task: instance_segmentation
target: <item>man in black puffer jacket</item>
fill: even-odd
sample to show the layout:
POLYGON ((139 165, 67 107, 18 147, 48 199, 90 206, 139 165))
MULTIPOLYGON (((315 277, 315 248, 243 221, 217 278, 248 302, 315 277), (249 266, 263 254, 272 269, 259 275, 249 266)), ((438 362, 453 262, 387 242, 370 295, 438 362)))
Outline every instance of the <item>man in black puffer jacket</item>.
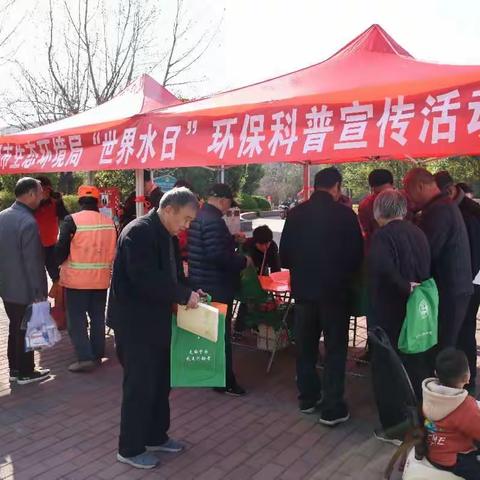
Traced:
POLYGON ((211 188, 207 201, 201 209, 196 218, 191 224, 188 234, 188 272, 190 284, 196 288, 201 289, 212 296, 213 301, 227 304, 228 308, 225 328, 226 336, 226 389, 215 389, 223 393, 237 396, 245 394, 244 390, 237 384, 232 366, 231 333, 231 323, 233 300, 235 292, 239 286, 240 272, 252 261, 236 252, 236 247, 234 238, 230 233, 224 220, 223 216, 234 203, 232 191, 228 185, 222 184, 216 184, 211 188))

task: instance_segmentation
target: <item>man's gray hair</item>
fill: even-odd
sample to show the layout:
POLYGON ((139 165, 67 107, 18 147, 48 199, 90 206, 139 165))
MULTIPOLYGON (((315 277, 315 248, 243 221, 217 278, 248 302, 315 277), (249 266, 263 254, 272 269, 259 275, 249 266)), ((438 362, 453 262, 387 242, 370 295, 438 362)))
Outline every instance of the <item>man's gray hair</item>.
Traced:
POLYGON ((407 213, 407 200, 404 194, 397 190, 389 189, 380 193, 374 201, 373 209, 374 217, 377 221, 381 218, 386 220, 390 220, 396 218, 405 218, 407 213))
POLYGON ((160 201, 159 208, 164 210, 168 205, 178 208, 184 207, 188 205, 192 205, 195 209, 199 209, 199 204, 198 200, 196 196, 192 191, 185 187, 181 187, 177 188, 174 188, 163 195, 160 201))

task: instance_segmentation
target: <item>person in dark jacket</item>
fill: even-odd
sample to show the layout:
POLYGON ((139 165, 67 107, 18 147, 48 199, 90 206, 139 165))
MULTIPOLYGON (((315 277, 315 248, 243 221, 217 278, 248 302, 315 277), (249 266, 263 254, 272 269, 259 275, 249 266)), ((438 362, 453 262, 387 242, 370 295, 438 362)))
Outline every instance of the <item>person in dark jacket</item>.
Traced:
POLYGON ((374 217, 373 210, 374 201, 381 192, 393 188, 394 181, 392 173, 388 170, 384 169, 375 169, 369 174, 368 181, 371 190, 371 194, 366 197, 360 202, 358 210, 358 216, 364 236, 366 252, 368 252, 373 235, 379 227, 377 222, 374 217))
POLYGON ((280 243, 280 255, 283 267, 290 269, 292 295, 295 300, 295 338, 297 349, 297 385, 299 390, 300 410, 305 413, 313 413, 320 402, 322 395, 322 387, 316 369, 320 336, 323 331, 326 352, 320 422, 326 425, 333 426, 349 419, 349 412, 344 400, 345 369, 348 341, 349 315, 347 298, 352 275, 359 270, 363 257, 363 240, 357 217, 354 212, 337 202, 341 192, 342 176, 336 168, 326 168, 317 173, 314 182, 315 190, 310 199, 294 208, 287 217, 280 243))
MULTIPOLYGON (((386 190, 393 189, 394 179, 392 174, 389 170, 383 169, 373 169, 368 176, 368 181, 371 193, 360 202, 358 209, 358 217, 363 234, 365 250, 366 254, 368 254, 373 236, 379 227, 378 223, 375 219, 373 209, 374 201, 380 193, 386 190)), ((371 360, 371 346, 369 341, 367 340, 365 352, 359 358, 358 365, 363 365, 371 360)), ((367 328, 370 323, 369 319, 370 315, 367 315, 367 328)))
POLYGON ((405 191, 421 212, 418 224, 426 235, 430 245, 431 255, 431 270, 439 291, 439 350, 450 346, 457 347, 459 334, 462 329, 470 298, 473 292, 470 249, 467 231, 459 209, 446 194, 442 193, 438 187, 432 174, 423 168, 415 168, 408 172, 404 180, 405 191))
POLYGON ((10 374, 10 381, 15 382, 21 385, 43 380, 49 376, 49 370, 35 369, 34 351, 25 352, 25 331, 22 327, 22 322, 28 306, 35 302, 47 300, 47 278, 45 269, 44 252, 41 244, 38 226, 34 217, 34 211, 40 203, 42 198, 42 189, 39 181, 25 176, 19 180, 15 187, 16 202, 10 207, 0 212, 0 293, 9 322, 8 346, 7 351, 10 374))
MULTIPOLYGON (((263 225, 254 229, 252 237, 247 239, 241 248, 252 260, 259 275, 268 275, 271 273, 279 272, 281 269, 279 253, 277 244, 273 240, 273 233, 267 225, 263 225)), ((245 321, 245 317, 247 313, 247 308, 246 304, 242 302, 239 307, 235 323, 235 334, 240 335, 246 328, 245 321)))
POLYGON ((474 191, 471 186, 464 182, 461 182, 457 183, 456 187, 462 190, 468 198, 473 199, 474 197, 474 191))
POLYGON ((151 171, 145 169, 144 174, 144 191, 145 193, 147 206, 146 207, 148 211, 153 208, 156 209, 158 208, 162 197, 163 197, 164 193, 159 186, 154 183, 152 178, 151 171))
MULTIPOLYGON (((149 212, 152 208, 157 209, 164 192, 153 182, 152 178, 151 171, 145 169, 144 174, 144 195, 145 199, 144 201, 145 213, 149 212)), ((119 221, 121 231, 129 223, 136 218, 136 200, 137 194, 133 190, 124 202, 119 221)))
MULTIPOLYGON (((370 306, 370 325, 380 326, 385 330, 393 347, 397 350, 399 336, 406 314, 407 301, 413 288, 430 277, 430 249, 427 238, 420 228, 405 219, 407 212, 407 199, 401 192, 391 189, 379 193, 374 203, 374 217, 380 227, 373 236, 368 258, 368 279, 370 306)), ((374 348, 373 353, 373 367, 372 372, 374 389, 382 430, 375 431, 375 436, 382 441, 393 442, 401 437, 400 432, 394 433, 395 429, 405 422, 405 417, 402 392, 398 390, 397 382, 392 378, 389 363, 382 348, 374 348)), ((428 367, 428 353, 413 355, 400 355, 408 373, 416 394, 421 400, 422 381, 433 373, 428 367)))
POLYGON ((41 183, 43 194, 43 198, 38 208, 34 213, 39 229, 41 241, 45 252, 45 265, 52 282, 58 282, 59 276, 59 270, 54 251, 59 233, 59 223, 62 222, 69 213, 65 206, 60 193, 53 190, 52 184, 49 178, 45 176, 40 176, 36 178, 41 183))
POLYGON ((273 238, 273 231, 266 225, 262 225, 254 229, 252 236, 246 240, 243 246, 243 251, 250 257, 251 257, 259 275, 267 275, 270 273, 279 272, 281 269, 278 247, 273 238))
POLYGON ((252 264, 252 260, 236 252, 236 246, 234 238, 229 231, 223 217, 234 203, 232 191, 227 184, 215 184, 209 191, 208 199, 191 225, 188 234, 188 263, 189 281, 194 288, 201 289, 210 295, 214 301, 229 305, 226 320, 226 389, 216 389, 216 391, 236 396, 245 394, 245 390, 237 383, 233 370, 232 361, 231 334, 231 326, 233 303, 234 296, 239 286, 240 273, 248 264, 252 264))
POLYGON ((176 235, 188 226, 197 213, 198 200, 187 188, 169 190, 162 199, 158 210, 154 210, 130 223, 120 235, 113 271, 108 311, 108 325, 114 329, 117 353, 124 369, 121 419, 118 460, 138 468, 154 468, 158 463, 158 458, 150 452, 180 452, 184 446, 168 437, 170 418, 169 396, 170 388, 170 363, 171 317, 174 304, 187 305, 190 309, 198 306, 201 292, 196 292, 187 286, 180 260, 176 235))
MULTIPOLYGON (((440 171, 435 176, 436 182, 441 191, 447 193, 450 198, 459 208, 465 223, 468 235, 471 255, 472 276, 474 279, 480 271, 480 205, 476 202, 467 196, 466 192, 460 187, 454 184, 454 180, 447 171, 440 171)), ((466 387, 470 394, 474 395, 476 382, 477 370, 476 366, 477 358, 477 343, 476 338, 477 320, 477 316, 480 305, 480 284, 473 284, 474 291, 469 303, 465 320, 459 334, 459 341, 457 347, 464 351, 469 361, 471 376, 469 384, 466 387)))

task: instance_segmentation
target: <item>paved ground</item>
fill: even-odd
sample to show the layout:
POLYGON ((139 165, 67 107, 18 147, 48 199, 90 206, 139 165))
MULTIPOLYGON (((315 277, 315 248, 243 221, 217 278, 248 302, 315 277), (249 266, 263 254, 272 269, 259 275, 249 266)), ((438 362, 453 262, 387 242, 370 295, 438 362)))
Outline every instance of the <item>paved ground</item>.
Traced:
POLYGON ((95 373, 75 375, 68 372, 65 368, 74 357, 67 337, 58 346, 37 356, 41 365, 52 369, 53 377, 41 384, 23 386, 9 385, 6 357, 7 324, 4 312, 0 311, 0 480, 105 479, 132 480, 141 478, 164 479, 251 479, 267 480, 276 478, 286 480, 300 479, 341 480, 351 479, 374 480, 383 478, 381 473, 393 449, 374 440, 371 431, 375 418, 369 378, 349 375, 347 393, 353 420, 333 430, 325 428, 315 422, 315 416, 303 416, 297 410, 292 351, 281 351, 269 376, 265 372, 267 357, 265 353, 240 347, 235 348, 235 365, 240 382, 248 389, 250 395, 235 400, 207 390, 177 390, 172 393, 172 436, 188 442, 188 451, 178 456, 162 456, 163 465, 154 472, 137 471, 115 461, 118 430, 121 384, 121 369, 114 357, 112 338, 108 339, 108 360, 95 373))

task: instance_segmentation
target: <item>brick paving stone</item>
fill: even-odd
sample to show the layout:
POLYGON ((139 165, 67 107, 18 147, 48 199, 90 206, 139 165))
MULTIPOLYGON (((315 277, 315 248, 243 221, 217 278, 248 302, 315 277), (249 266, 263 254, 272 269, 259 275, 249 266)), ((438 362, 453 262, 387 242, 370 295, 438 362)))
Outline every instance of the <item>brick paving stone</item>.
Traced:
POLYGON ((338 470, 342 473, 348 474, 352 472, 358 471, 362 471, 369 462, 368 458, 362 455, 358 454, 353 454, 355 455, 350 456, 346 461, 341 464, 338 470))
POLYGON ((185 469, 180 471, 180 473, 184 473, 192 475, 196 477, 202 473, 218 463, 223 457, 217 453, 208 453, 203 455, 198 459, 192 463, 185 469))
POLYGON ((271 463, 266 465, 258 472, 251 478, 254 480, 273 480, 279 478, 280 474, 286 469, 284 467, 271 463))
POLYGON ((272 461, 274 457, 276 457, 277 453, 276 451, 268 448, 263 448, 253 455, 249 455, 248 459, 245 462, 245 464, 255 467, 262 468, 266 464, 272 461))
POLYGON ((281 434, 273 440, 269 447, 273 449, 277 449, 279 452, 283 450, 297 441, 299 437, 295 434, 287 431, 281 434))
POLYGON ((309 473, 313 469, 310 465, 301 458, 293 462, 285 471, 280 477, 281 479, 288 478, 302 478, 309 473), (290 476, 293 475, 293 477, 290 476))
POLYGON ((260 434, 251 439, 246 445, 245 447, 246 451, 253 455, 254 454, 260 450, 268 446, 272 441, 272 439, 268 436, 264 434, 260 434))
POLYGON ((225 477, 225 480, 239 480, 250 479, 256 473, 256 469, 252 467, 245 465, 241 465, 235 469, 229 474, 225 477))
POLYGON ((277 456, 274 460, 277 464, 287 467, 290 465, 300 457, 304 455, 305 450, 292 444, 292 446, 290 446, 279 454, 277 456))
POLYGON ((225 472, 222 470, 216 467, 211 467, 211 468, 207 470, 200 475, 201 476, 196 477, 197 480, 221 480, 224 478, 225 472))
POLYGON ((229 455, 223 458, 217 465, 223 472, 228 472, 247 461, 251 456, 247 453, 243 451, 234 451, 229 455))
POLYGON ((98 461, 94 461, 86 464, 81 468, 78 468, 74 471, 69 473, 64 476, 64 480, 84 480, 89 479, 95 476, 96 477, 99 471, 105 469, 105 463, 98 461))
POLYGON ((124 474, 131 472, 131 468, 127 465, 118 462, 110 466, 105 469, 98 472, 97 476, 105 480, 109 480, 117 478, 119 475, 124 474))

